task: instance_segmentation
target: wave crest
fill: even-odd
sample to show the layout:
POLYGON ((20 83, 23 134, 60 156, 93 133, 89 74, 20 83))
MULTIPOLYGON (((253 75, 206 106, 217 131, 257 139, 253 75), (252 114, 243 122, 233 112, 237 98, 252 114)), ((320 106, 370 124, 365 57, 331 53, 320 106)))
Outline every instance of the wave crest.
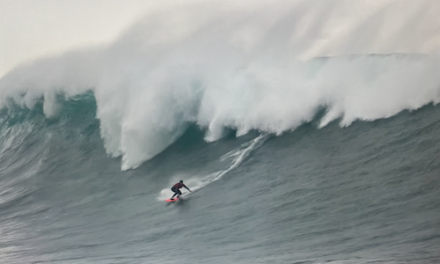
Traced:
MULTIPOLYGON (((181 10, 171 10, 149 17, 137 24, 113 43, 105 47, 73 52, 54 58, 44 59, 12 71, 0 80, 0 95, 2 107, 6 106, 11 98, 24 107, 33 108, 37 101, 44 97, 44 112, 49 117, 58 114, 56 96, 61 94, 67 98, 92 90, 95 95, 101 134, 108 154, 112 156, 122 156, 122 170, 134 168, 161 152, 181 135, 190 123, 194 123, 207 130, 205 140, 214 141, 223 137, 227 128, 236 129, 238 137, 253 130, 280 135, 312 120, 318 110, 324 107, 328 110, 321 120, 320 128, 337 119, 341 119, 341 125, 346 126, 357 120, 372 120, 389 117, 405 109, 416 109, 430 102, 438 103, 440 99, 439 57, 435 54, 415 55, 408 54, 382 55, 368 55, 378 50, 398 51, 417 46, 413 41, 410 46, 384 40, 379 46, 380 39, 360 45, 355 28, 364 28, 380 15, 393 14, 399 9, 390 5, 382 7, 377 5, 363 12, 362 3, 354 4, 339 0, 333 3, 348 11, 353 4, 360 17, 355 14, 340 16, 334 5, 326 16, 322 16, 323 8, 315 8, 305 1, 291 4, 282 1, 270 8, 239 11, 209 7, 191 6, 181 10), (324 46, 318 42, 330 25, 336 26, 345 24, 355 25, 344 37, 333 32, 324 46), (357 52, 367 55, 348 56, 357 52), (322 57, 329 54, 338 56, 322 57)), ((440 5, 428 5, 423 0, 409 17, 423 9, 440 9, 440 5)), ((379 32, 379 26, 375 24, 368 29, 379 32)), ((405 28, 396 22, 395 28, 405 28)), ((420 50, 430 50, 421 44, 420 50)), ((423 23, 431 22, 425 16, 423 23)))

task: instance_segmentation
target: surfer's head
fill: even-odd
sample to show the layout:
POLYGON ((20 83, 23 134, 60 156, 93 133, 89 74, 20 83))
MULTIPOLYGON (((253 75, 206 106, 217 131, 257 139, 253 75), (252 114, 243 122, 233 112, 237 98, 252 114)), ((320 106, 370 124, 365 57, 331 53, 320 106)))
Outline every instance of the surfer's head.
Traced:
POLYGON ((180 183, 183 183, 183 180, 180 180, 180 183))

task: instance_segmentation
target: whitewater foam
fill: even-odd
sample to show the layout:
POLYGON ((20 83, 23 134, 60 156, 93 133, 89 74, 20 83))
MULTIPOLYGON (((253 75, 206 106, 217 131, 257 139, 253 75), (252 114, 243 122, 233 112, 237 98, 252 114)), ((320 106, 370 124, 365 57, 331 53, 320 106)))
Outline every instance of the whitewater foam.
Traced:
MULTIPOLYGON (((252 140, 248 142, 243 144, 238 148, 231 151, 222 156, 219 161, 231 160, 230 166, 226 169, 211 173, 207 175, 174 175, 171 179, 170 186, 175 182, 176 182, 180 179, 185 179, 185 184, 190 187, 193 193, 220 179, 225 175, 236 168, 240 166, 247 157, 254 151, 262 146, 271 136, 268 134, 261 134, 252 140)), ((170 197, 173 193, 168 189, 162 189, 157 199, 158 200, 163 201, 166 197, 170 197)), ((189 195, 189 193, 184 193, 181 197, 185 197, 189 195)))
POLYGON ((210 142, 223 138, 226 129, 233 128, 239 137, 253 130, 279 135, 312 120, 320 108, 325 107, 327 111, 320 123, 320 128, 339 118, 341 126, 347 126, 356 120, 372 120, 389 117, 405 109, 416 109, 426 104, 440 102, 440 78, 438 74, 440 59, 434 52, 436 34, 420 34, 413 38, 422 29, 435 29, 438 24, 434 10, 440 10, 440 4, 429 2, 390 1, 380 4, 352 3, 337 1, 317 7, 315 1, 299 1, 292 3, 281 1, 274 5, 255 8, 233 10, 215 5, 190 6, 177 10, 170 10, 150 16, 135 25, 113 43, 105 47, 72 52, 55 58, 46 58, 10 72, 0 80, 0 106, 5 107, 12 100, 23 107, 33 108, 38 101, 44 98, 44 112, 49 117, 55 116, 61 109, 56 95, 62 94, 67 98, 92 90, 95 94, 101 133, 107 153, 113 157, 122 156, 122 170, 134 168, 162 151, 179 137, 192 122, 206 130, 205 140, 210 142), (401 21, 416 17, 423 11, 424 17, 410 27, 401 21), (358 29, 369 34, 371 41, 360 41, 358 29), (400 17, 395 22, 383 19, 388 16, 393 17, 398 13, 400 17), (380 55, 368 55, 375 53, 392 53, 396 52, 408 54, 380 55), (366 55, 348 56, 357 53, 366 55), (377 23, 378 16, 383 24, 377 23))

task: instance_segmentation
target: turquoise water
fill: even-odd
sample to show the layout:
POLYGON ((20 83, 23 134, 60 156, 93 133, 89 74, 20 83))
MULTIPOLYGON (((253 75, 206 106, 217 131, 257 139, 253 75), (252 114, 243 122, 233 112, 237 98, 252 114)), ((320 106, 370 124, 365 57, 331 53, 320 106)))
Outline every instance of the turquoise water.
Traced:
POLYGON ((439 5, 431 1, 390 1, 372 4, 366 1, 281 1, 245 6, 241 3, 186 5, 150 13, 109 43, 70 51, 23 64, 0 78, 0 263, 128 264, 135 263, 196 263, 392 264, 437 263, 440 258, 440 152, 440 74, 440 58, 436 52, 439 5), (168 204, 163 201, 171 196, 170 186, 182 179, 194 191, 176 203, 168 204))
POLYGON ((163 152, 134 170, 120 171, 120 158, 107 157, 99 131, 99 122, 96 118, 93 96, 88 94, 75 101, 64 102, 60 116, 56 119, 46 119, 38 106, 33 110, 12 109, 2 113, 1 131, 0 186, 1 227, 0 254, 7 263, 231 263, 434 263, 440 258, 437 248, 440 237, 438 225, 440 218, 438 163, 440 114, 438 107, 428 106, 414 112, 404 112, 392 118, 369 122, 356 122, 345 129, 334 123, 318 130, 314 122, 303 125, 293 132, 281 136, 267 135, 254 132, 236 139, 233 129, 221 140, 211 143, 203 141, 204 133, 197 126, 190 126, 180 138, 163 152), (174 204, 166 204, 163 200, 171 194, 170 185, 182 178, 195 192, 174 204))

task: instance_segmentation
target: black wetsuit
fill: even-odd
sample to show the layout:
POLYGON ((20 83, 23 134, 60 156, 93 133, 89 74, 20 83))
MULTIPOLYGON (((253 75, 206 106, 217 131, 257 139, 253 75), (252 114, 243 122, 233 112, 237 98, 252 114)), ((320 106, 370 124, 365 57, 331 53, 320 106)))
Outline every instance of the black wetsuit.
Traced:
POLYGON ((183 187, 184 187, 188 190, 190 191, 190 189, 182 183, 179 182, 174 185, 173 186, 171 189, 174 193, 174 195, 170 198, 172 199, 175 197, 173 196, 179 195, 176 197, 178 197, 182 194, 180 190, 179 189, 183 187))

